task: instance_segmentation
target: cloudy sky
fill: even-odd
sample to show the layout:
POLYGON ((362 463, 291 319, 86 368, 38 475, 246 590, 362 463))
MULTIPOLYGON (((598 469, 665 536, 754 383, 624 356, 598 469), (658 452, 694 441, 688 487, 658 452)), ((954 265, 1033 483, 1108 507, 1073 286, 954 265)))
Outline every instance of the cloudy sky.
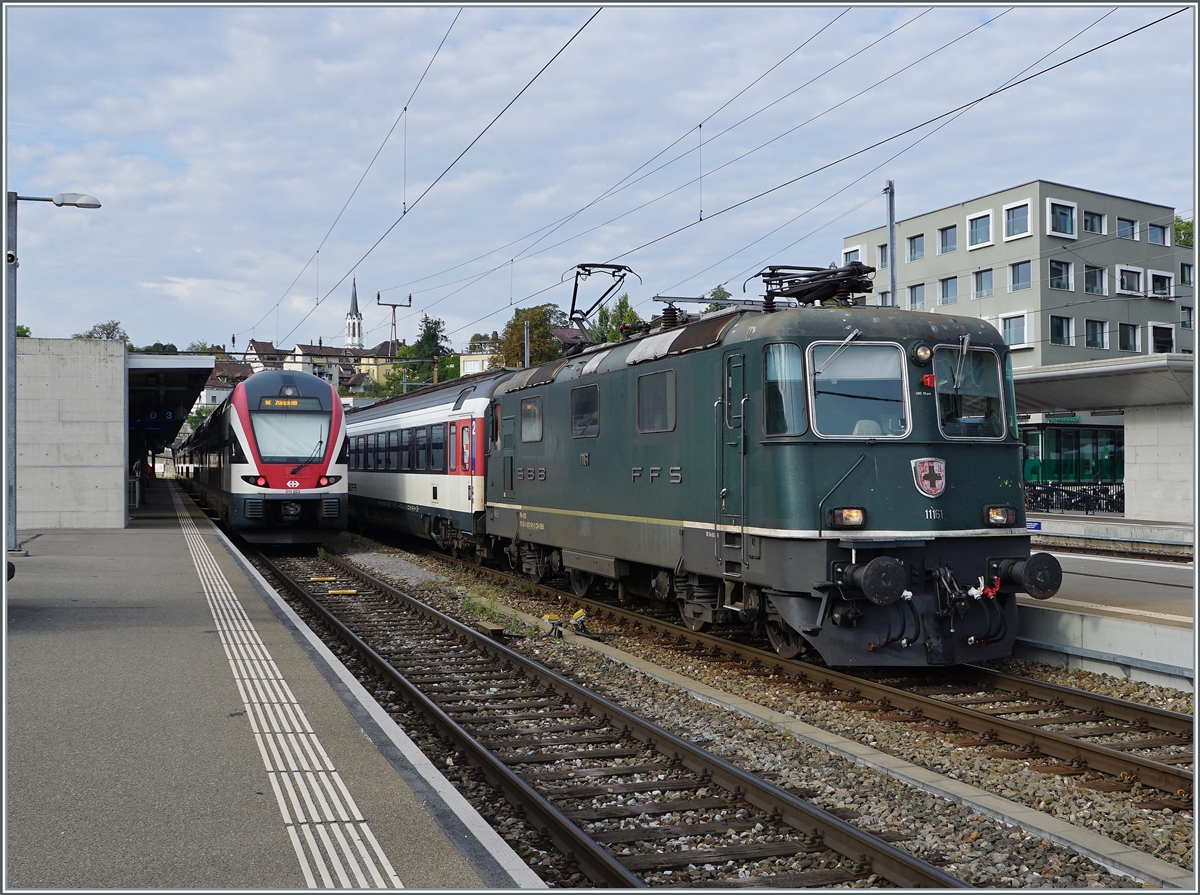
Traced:
MULTIPOLYGON (((371 345, 388 337, 391 313, 373 300, 414 302, 398 314, 399 337, 413 339, 422 312, 443 318, 457 347, 474 332, 501 329, 514 306, 550 301, 569 308, 574 264, 617 261, 641 274, 625 284, 644 317, 657 309, 654 294, 698 295, 723 282, 734 294, 764 263, 826 265, 837 258, 844 236, 884 222, 883 181, 895 180, 900 218, 1039 178, 1170 205, 1191 219, 1195 199, 1195 16, 1192 8, 972 107, 842 162, 841 158, 1182 8, 1072 5, 1064 7, 603 7, 502 7, 5 7, 5 176, 8 189, 32 197, 77 190, 100 198, 100 211, 19 203, 19 319, 39 337, 67 337, 103 320, 119 319, 135 344, 266 340, 341 343, 353 276, 371 345)), ((596 275, 582 290, 597 297, 608 278, 596 275)))

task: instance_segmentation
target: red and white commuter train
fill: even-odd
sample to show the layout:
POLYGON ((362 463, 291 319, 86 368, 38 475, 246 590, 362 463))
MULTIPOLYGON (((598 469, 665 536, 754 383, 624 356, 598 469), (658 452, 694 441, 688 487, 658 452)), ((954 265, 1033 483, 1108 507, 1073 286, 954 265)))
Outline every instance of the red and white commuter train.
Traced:
POLYGON ((321 378, 298 371, 265 370, 239 383, 208 419, 181 447, 177 464, 186 487, 230 528, 248 541, 258 543, 309 543, 330 541, 347 527, 348 446, 341 401, 333 386, 321 378))

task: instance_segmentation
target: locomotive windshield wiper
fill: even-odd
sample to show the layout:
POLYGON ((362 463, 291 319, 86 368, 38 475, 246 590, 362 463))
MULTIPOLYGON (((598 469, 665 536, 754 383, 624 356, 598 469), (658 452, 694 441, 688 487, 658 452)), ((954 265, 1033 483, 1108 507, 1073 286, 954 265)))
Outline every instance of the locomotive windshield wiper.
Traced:
POLYGON ((960 386, 962 373, 964 368, 970 339, 969 334, 964 334, 960 336, 960 353, 956 369, 953 387, 954 391, 958 391, 960 386))
POLYGON ((854 329, 815 372, 815 376, 820 376, 848 346, 851 341, 861 335, 860 329, 854 329))
POLYGON ((296 474, 300 469, 309 464, 319 457, 322 450, 323 442, 323 438, 319 438, 316 446, 310 455, 309 458, 302 462, 290 471, 291 476, 292 475, 296 474))

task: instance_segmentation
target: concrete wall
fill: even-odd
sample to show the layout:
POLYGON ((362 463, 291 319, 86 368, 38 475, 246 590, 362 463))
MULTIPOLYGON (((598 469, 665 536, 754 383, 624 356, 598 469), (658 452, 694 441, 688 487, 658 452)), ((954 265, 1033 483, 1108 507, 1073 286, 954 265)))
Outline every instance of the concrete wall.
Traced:
POLYGON ((92 340, 18 338, 17 345, 17 524, 20 533, 57 528, 123 528, 126 523, 126 350, 123 342, 92 340))
POLYGON ((1162 405, 1124 409, 1126 518, 1192 524, 1194 484, 1193 405, 1162 405))

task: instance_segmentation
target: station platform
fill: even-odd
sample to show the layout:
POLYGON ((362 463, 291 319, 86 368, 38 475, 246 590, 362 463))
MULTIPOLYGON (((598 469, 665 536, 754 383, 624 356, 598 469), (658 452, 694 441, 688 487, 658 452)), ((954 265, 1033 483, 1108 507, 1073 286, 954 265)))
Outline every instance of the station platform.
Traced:
POLYGON ((1165 558, 1192 558, 1194 551, 1194 534, 1192 525, 1178 523, 1142 520, 1127 520, 1122 516, 1048 513, 1028 513, 1027 518, 1033 545, 1046 550, 1056 547, 1081 548, 1093 548, 1097 550, 1130 550, 1148 554, 1160 554, 1165 558))
POLYGON ((18 538, 29 555, 14 558, 16 576, 8 582, 6 632, 6 835, 4 889, 66 889, 545 888, 541 880, 418 750, 399 727, 262 579, 236 556, 223 536, 172 481, 158 481, 126 529, 21 531, 18 538))
POLYGON ((1106 673, 1183 690, 1194 690, 1196 642, 1195 637, 1195 570, 1192 562, 1129 559, 1064 552, 1054 553, 1063 568, 1063 587, 1051 599, 1037 600, 1023 594, 1018 597, 1019 630, 1015 652, 1018 657, 1106 673))

